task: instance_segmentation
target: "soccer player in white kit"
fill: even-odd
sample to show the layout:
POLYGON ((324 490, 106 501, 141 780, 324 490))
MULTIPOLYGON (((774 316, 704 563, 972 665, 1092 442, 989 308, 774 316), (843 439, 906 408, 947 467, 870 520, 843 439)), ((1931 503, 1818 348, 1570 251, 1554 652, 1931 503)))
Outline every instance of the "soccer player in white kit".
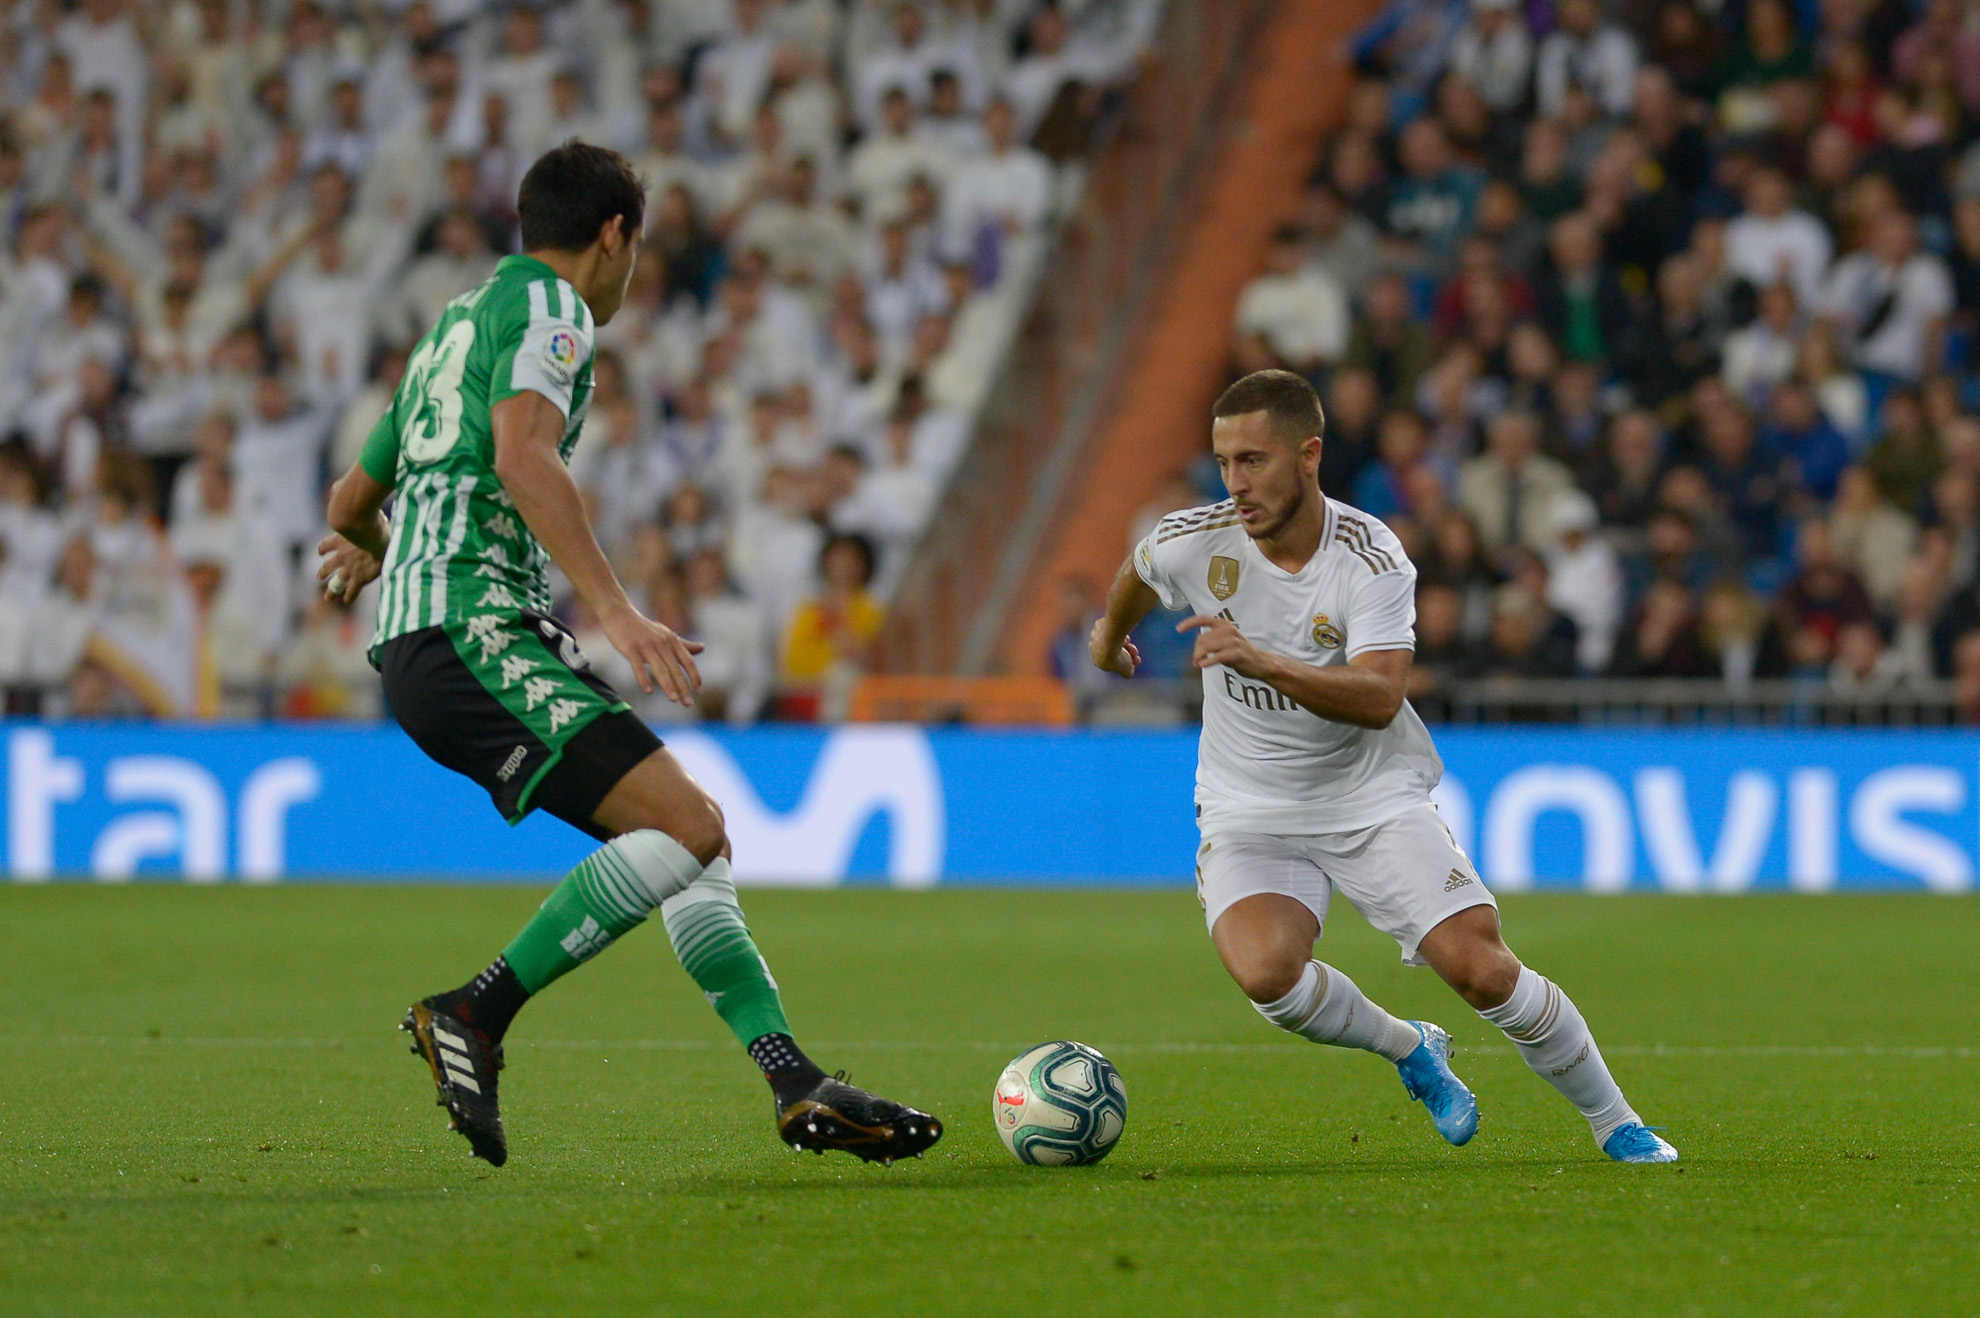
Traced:
POLYGON ((1212 444, 1230 500, 1165 516, 1118 572, 1089 643, 1095 666, 1131 677, 1140 660, 1128 633, 1156 604, 1193 609, 1178 630, 1196 632, 1193 661, 1203 674, 1204 704, 1195 797, 1200 831, 1197 881, 1213 943, 1228 972, 1268 1021, 1311 1041, 1374 1051, 1396 1063, 1410 1097, 1424 1102, 1444 1139, 1461 1146, 1477 1129, 1477 1101, 1449 1067, 1450 1035, 1433 1023, 1399 1020, 1368 999, 1345 974, 1312 958, 1335 887, 1375 926, 1397 939, 1405 964, 1430 966, 1589 1120, 1597 1145, 1618 1162, 1670 1162, 1679 1154, 1639 1119, 1616 1084, 1579 1010, 1557 986, 1519 961, 1502 941, 1496 903, 1430 801, 1443 767, 1425 726, 1404 698, 1413 654, 1415 568, 1384 523, 1324 495, 1317 484, 1324 424, 1318 396, 1301 376, 1272 369, 1247 376, 1228 388, 1213 408, 1212 444))

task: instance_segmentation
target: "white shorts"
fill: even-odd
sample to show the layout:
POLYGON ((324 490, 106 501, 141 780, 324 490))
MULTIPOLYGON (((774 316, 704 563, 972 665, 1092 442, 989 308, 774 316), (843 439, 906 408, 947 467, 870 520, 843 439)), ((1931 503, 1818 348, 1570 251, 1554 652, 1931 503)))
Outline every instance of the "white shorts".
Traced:
POLYGON ((1405 964, 1424 965, 1417 948, 1427 933, 1451 915, 1477 905, 1497 905, 1431 803, 1425 801, 1380 824, 1364 829, 1326 835, 1284 836, 1237 832, 1206 835, 1197 852, 1197 883, 1209 929, 1231 905, 1249 896, 1269 893, 1290 896, 1308 906, 1324 930, 1331 893, 1336 885, 1370 924, 1396 938, 1405 964))

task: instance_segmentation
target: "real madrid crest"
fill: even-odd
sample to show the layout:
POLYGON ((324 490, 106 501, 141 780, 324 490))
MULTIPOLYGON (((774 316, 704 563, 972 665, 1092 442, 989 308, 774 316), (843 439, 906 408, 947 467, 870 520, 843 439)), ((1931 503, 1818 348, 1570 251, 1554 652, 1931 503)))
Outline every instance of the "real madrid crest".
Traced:
POLYGON ((1237 560, 1224 556, 1214 556, 1210 559, 1207 575, 1207 587, 1219 601, 1227 601, 1236 593, 1239 584, 1240 566, 1237 560))
POLYGON ((1329 619, 1325 612, 1314 615, 1312 633, 1314 641, 1323 648, 1333 649, 1341 646, 1344 639, 1343 634, 1329 619))

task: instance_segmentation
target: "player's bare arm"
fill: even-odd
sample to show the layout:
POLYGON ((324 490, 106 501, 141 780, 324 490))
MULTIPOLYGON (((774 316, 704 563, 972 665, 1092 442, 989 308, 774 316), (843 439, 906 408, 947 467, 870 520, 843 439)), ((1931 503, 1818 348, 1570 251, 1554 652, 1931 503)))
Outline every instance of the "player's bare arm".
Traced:
POLYGON ((1265 682, 1317 716, 1332 721, 1377 730, 1388 726, 1399 712, 1404 700, 1414 652, 1404 649, 1366 651, 1340 666, 1320 668, 1259 648, 1230 620, 1210 615, 1194 615, 1178 623, 1178 632, 1197 631, 1192 660, 1199 670, 1222 664, 1245 678, 1265 682))
POLYGON ((652 692, 656 683, 671 701, 689 705, 702 684, 693 656, 704 648, 643 615, 633 604, 612 570, 591 529, 578 488, 557 451, 567 423, 563 413, 547 397, 526 390, 493 406, 490 415, 495 471, 528 528, 567 577, 580 598, 594 611, 611 643, 630 662, 643 691, 652 692))
POLYGON ((1131 556, 1122 565, 1109 589, 1105 613, 1096 622, 1089 636, 1090 655, 1096 668, 1131 678, 1141 662, 1140 653, 1128 634, 1160 602, 1156 592, 1141 579, 1131 556))
POLYGON ((389 526, 381 511, 393 488, 376 480, 356 464, 332 486, 325 519, 333 532, 318 543, 317 551, 321 560, 317 576, 329 598, 348 605, 354 602, 365 585, 379 577, 389 541, 389 526))

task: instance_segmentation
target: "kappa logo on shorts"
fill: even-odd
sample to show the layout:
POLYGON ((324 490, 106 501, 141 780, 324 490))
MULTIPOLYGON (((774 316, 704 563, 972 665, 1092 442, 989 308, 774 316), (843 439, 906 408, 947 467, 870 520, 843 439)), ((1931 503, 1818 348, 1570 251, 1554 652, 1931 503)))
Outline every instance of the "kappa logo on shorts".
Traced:
POLYGON ((1444 886, 1444 892, 1453 892, 1464 886, 1473 885, 1474 879, 1459 869, 1453 869, 1450 873, 1444 886))
POLYGON ((578 701, 566 698, 561 698, 551 702, 547 709, 551 734, 555 733, 582 711, 583 707, 578 701))
POLYGON ((523 745, 517 745, 512 751, 498 771, 497 776, 499 781, 509 782, 527 757, 527 747, 523 745))

